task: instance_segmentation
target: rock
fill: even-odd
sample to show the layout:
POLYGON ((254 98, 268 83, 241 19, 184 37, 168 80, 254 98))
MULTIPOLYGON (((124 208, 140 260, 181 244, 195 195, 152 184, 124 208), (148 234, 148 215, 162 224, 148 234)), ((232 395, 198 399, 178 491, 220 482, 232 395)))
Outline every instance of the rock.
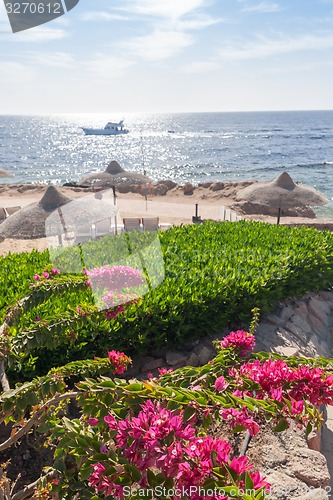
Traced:
MULTIPOLYGON (((154 194, 152 195, 164 196, 166 195, 168 191, 168 187, 165 184, 161 183, 156 183, 149 191, 149 193, 154 194)), ((148 192, 147 193, 148 195, 148 192)))
POLYGON ((306 438, 309 449, 319 452, 321 451, 321 432, 316 429, 312 431, 306 438))
POLYGON ((140 192, 140 185, 133 184, 129 184, 123 183, 125 184, 120 184, 116 186, 117 191, 120 193, 127 193, 131 192, 135 193, 140 192))
POLYGON ((275 325, 280 326, 284 325, 284 320, 280 317, 274 314, 271 314, 265 319, 269 322, 275 325))
POLYGON ((208 363, 215 355, 214 351, 212 349, 208 349, 206 346, 202 346, 198 352, 197 353, 199 361, 199 365, 204 365, 208 363))
POLYGON ((187 358, 186 363, 187 366, 191 366, 196 367, 200 365, 200 363, 198 355, 195 353, 193 353, 187 358))
POLYGON ((315 488, 317 489, 312 489, 309 493, 304 495, 305 496, 299 497, 303 500, 327 500, 331 497, 330 496, 326 490, 321 488, 315 488))
POLYGON ((286 328, 279 328, 277 332, 277 336, 284 340, 285 345, 287 346, 291 346, 297 348, 300 346, 304 346, 307 345, 308 340, 308 336, 303 332, 299 330, 298 329, 296 333, 290 331, 290 328, 287 329, 287 325, 286 324, 286 328))
POLYGON ((210 190, 214 192, 216 191, 223 190, 225 186, 226 185, 222 182, 215 182, 210 186, 210 190))
POLYGON ((166 354, 166 363, 171 366, 173 366, 181 363, 185 363, 188 357, 188 355, 177 352, 173 352, 169 351, 166 354))
POLYGON ((297 306, 295 310, 295 312, 299 313, 303 313, 307 314, 308 312, 308 308, 306 303, 302 301, 303 302, 300 302, 297 306))
POLYGON ((300 329, 304 332, 309 333, 311 333, 311 327, 304 316, 305 315, 295 314, 294 314, 291 319, 292 324, 294 325, 300 329))
POLYGON ((271 489, 269 495, 269 500, 290 500, 296 498, 297 493, 300 488, 300 483, 295 479, 290 477, 286 474, 280 471, 274 471, 266 475, 266 481, 271 484, 271 489))
POLYGON ((326 460, 321 453, 305 448, 299 449, 297 454, 300 460, 295 460, 291 465, 293 475, 308 485, 318 488, 324 488, 330 485, 330 477, 327 468, 326 460))
POLYGON ((328 325, 328 317, 331 313, 331 309, 329 305, 325 302, 321 300, 319 300, 315 298, 311 298, 309 302, 308 309, 310 314, 312 314, 315 316, 326 326, 328 325))
POLYGON ((167 187, 167 190, 170 190, 175 188, 176 186, 177 188, 177 183, 171 180, 163 180, 158 182, 159 185, 163 185, 167 187))
POLYGON ((329 291, 320 291, 318 295, 321 299, 327 302, 333 302, 333 293, 329 291))
POLYGON ((184 195, 190 196, 188 195, 193 195, 194 191, 194 186, 190 183, 188 183, 183 186, 183 191, 184 195))
POLYGON ((284 328, 294 334, 294 335, 298 340, 299 344, 303 344, 306 345, 308 338, 306 334, 298 327, 291 322, 290 321, 285 324, 284 328))
POLYGON ((148 372, 154 370, 163 366, 164 362, 162 358, 154 359, 156 358, 151 358, 151 359, 146 361, 143 365, 141 369, 141 372, 148 372))
POLYGON ((280 318, 286 321, 290 320, 291 316, 294 314, 294 310, 291 307, 287 306, 283 308, 280 314, 280 318))
POLYGON ((317 335, 322 338, 323 336, 324 338, 327 333, 327 330, 323 323, 317 317, 313 315, 309 315, 309 323, 311 326, 312 332, 313 332, 317 335))
POLYGON ((330 357, 329 354, 330 350, 328 345, 327 342, 322 341, 317 335, 312 335, 309 341, 309 346, 313 346, 319 356, 323 356, 330 357))
POLYGON ((277 439, 275 440, 278 441, 268 445, 264 445, 262 448, 263 460, 265 467, 274 468, 280 465, 287 463, 288 459, 286 451, 282 448, 277 439))
POLYGON ((299 355, 299 351, 298 349, 294 347, 282 346, 277 346, 274 351, 281 355, 288 356, 297 356, 299 355))

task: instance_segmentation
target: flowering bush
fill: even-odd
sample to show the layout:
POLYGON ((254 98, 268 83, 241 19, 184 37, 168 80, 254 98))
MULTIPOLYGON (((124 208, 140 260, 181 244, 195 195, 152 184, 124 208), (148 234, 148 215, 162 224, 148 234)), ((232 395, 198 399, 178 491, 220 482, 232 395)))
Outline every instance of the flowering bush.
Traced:
POLYGON ((36 273, 33 277, 34 280, 39 281, 41 280, 41 278, 49 279, 51 277, 49 276, 54 276, 60 274, 60 270, 57 268, 52 268, 50 272, 49 269, 46 269, 41 275, 37 274, 36 273))
MULTIPOLYGON (((158 484, 163 485, 168 481, 168 489, 180 489, 184 492, 191 491, 190 495, 185 495, 193 500, 209 498, 227 500, 228 496, 220 494, 212 495, 199 495, 200 488, 204 491, 208 479, 224 477, 224 490, 230 485, 240 489, 244 484, 245 478, 250 479, 252 488, 257 493, 263 488, 268 486, 263 477, 253 471, 251 465, 245 456, 230 458, 231 445, 223 439, 197 435, 196 421, 194 417, 187 421, 184 417, 184 410, 168 410, 159 402, 149 400, 141 405, 141 409, 136 417, 130 416, 123 420, 118 420, 110 413, 104 417, 104 421, 107 425, 113 438, 112 450, 116 449, 138 473, 132 484, 139 488, 146 488, 154 485, 154 478, 158 478, 158 484)), ((120 484, 126 467, 115 474, 109 475, 106 468, 112 464, 98 462, 92 465, 94 471, 89 477, 89 485, 95 488, 96 492, 123 498, 126 489, 120 484)), ((105 452, 108 452, 107 446, 104 445, 105 452)))
POLYGON ((113 266, 111 267, 106 265, 101 267, 86 271, 85 273, 89 279, 88 283, 103 290, 104 289, 111 290, 114 292, 120 292, 125 289, 132 288, 142 285, 144 283, 144 279, 140 270, 134 269, 129 266, 113 266))
POLYGON ((100 497, 124 498, 138 496, 135 490, 148 490, 161 487, 168 491, 181 491, 183 500, 225 500, 232 498, 247 500, 263 499, 270 486, 245 456, 237 456, 231 445, 219 431, 220 424, 236 433, 247 430, 252 437, 256 436, 263 426, 272 423, 271 429, 277 432, 286 429, 290 421, 294 421, 309 433, 313 425, 321 425, 321 418, 316 405, 333 403, 333 377, 319 365, 324 360, 311 360, 312 366, 304 359, 291 358, 284 360, 277 356, 260 353, 249 355, 254 343, 253 335, 238 330, 224 339, 226 348, 221 347, 215 359, 201 367, 186 367, 172 371, 164 368, 159 370, 159 376, 143 381, 103 377, 97 380, 91 378, 95 374, 111 373, 123 374, 131 360, 122 352, 110 350, 107 359, 95 358, 85 370, 78 361, 62 368, 62 376, 68 378, 84 373, 88 378, 78 383, 74 392, 65 394, 65 381, 56 370, 48 376, 9 392, 0 403, 2 414, 19 421, 30 412, 33 419, 37 401, 46 401, 44 408, 49 408, 50 401, 45 400, 49 390, 52 403, 50 413, 42 424, 42 428, 51 431, 50 439, 55 445, 54 469, 57 475, 57 482, 48 482, 47 491, 57 494, 59 498, 79 498, 83 500, 100 497), (80 420, 63 417, 63 400, 70 397, 77 400, 81 415, 80 420))
MULTIPOLYGON (((239 373, 243 380, 243 387, 246 388, 246 379, 249 379, 257 384, 257 388, 254 392, 255 397, 262 399, 267 396, 278 401, 282 401, 286 398, 290 399, 293 404, 293 413, 301 413, 304 408, 304 404, 297 404, 294 402, 301 402, 305 399, 315 406, 319 406, 322 404, 333 404, 333 376, 327 376, 323 370, 319 368, 311 368, 307 366, 300 366, 296 368, 291 368, 284 360, 269 360, 262 362, 258 360, 254 360, 244 364, 240 367, 239 373)), ((235 370, 231 373, 235 376, 235 370)), ((241 391, 237 394, 241 396, 241 391)))

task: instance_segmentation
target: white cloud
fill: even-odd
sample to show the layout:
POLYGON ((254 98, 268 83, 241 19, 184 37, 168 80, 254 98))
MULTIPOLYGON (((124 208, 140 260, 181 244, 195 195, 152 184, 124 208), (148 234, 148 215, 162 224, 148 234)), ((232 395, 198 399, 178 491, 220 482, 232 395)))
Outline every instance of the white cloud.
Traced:
POLYGON ((131 19, 129 18, 131 17, 118 14, 113 14, 109 12, 102 11, 96 12, 87 12, 81 15, 80 18, 83 21, 127 21, 131 19))
POLYGON ((207 0, 128 0, 126 10, 132 13, 154 16, 171 19, 177 19, 207 5, 207 0))
POLYGON ((0 61, 1 70, 0 75, 0 80, 1 84, 6 84, 12 86, 19 83, 21 85, 29 82, 34 81, 35 76, 35 72, 30 66, 23 64, 11 61, 0 61))
POLYGON ((242 10, 245 12, 255 12, 268 13, 277 12, 281 10, 281 6, 277 3, 261 2, 261 3, 251 6, 244 7, 242 10))
POLYGON ((238 46, 231 46, 219 50, 219 57, 223 60, 241 60, 265 58, 270 56, 295 52, 313 50, 321 50, 331 48, 333 47, 333 34, 328 34, 322 35, 306 35, 295 37, 281 36, 276 39, 270 39, 265 36, 258 36, 256 42, 242 44, 238 46))
POLYGON ((128 51, 148 61, 157 61, 169 58, 173 56, 183 49, 193 44, 194 40, 191 35, 177 31, 159 30, 157 29, 149 35, 134 38, 130 40, 122 42, 119 46, 123 49, 128 51))
POLYGON ((105 81, 114 79, 118 78, 124 74, 126 69, 135 64, 131 61, 126 59, 114 57, 111 56, 107 57, 102 54, 97 54, 94 60, 84 62, 82 66, 89 72, 91 73, 92 78, 105 80, 105 81))
POLYGON ((220 67, 220 66, 217 62, 213 61, 200 61, 196 62, 190 63, 181 68, 181 72, 187 74, 204 74, 209 72, 214 71, 220 67))
POLYGON ((191 18, 184 20, 178 20, 175 25, 177 29, 184 30, 193 30, 202 29, 224 22, 224 18, 214 18, 210 16, 206 15, 196 15, 191 18))
POLYGON ((11 40, 18 42, 48 42, 46 41, 61 39, 69 35, 69 32, 59 28, 36 27, 24 31, 13 34, 11 40))
POLYGON ((73 66, 74 58, 70 54, 62 52, 47 53, 37 52, 31 52, 24 55, 32 64, 36 65, 54 67, 70 68, 73 66))

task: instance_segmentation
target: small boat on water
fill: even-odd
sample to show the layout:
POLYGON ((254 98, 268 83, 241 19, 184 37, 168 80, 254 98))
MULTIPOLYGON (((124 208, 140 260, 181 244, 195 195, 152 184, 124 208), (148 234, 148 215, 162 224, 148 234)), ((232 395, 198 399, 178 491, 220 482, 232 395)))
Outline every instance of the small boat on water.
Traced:
POLYGON ((115 122, 108 122, 103 129, 96 129, 82 128, 86 135, 116 135, 125 134, 129 133, 129 130, 125 129, 123 120, 117 123, 115 122))

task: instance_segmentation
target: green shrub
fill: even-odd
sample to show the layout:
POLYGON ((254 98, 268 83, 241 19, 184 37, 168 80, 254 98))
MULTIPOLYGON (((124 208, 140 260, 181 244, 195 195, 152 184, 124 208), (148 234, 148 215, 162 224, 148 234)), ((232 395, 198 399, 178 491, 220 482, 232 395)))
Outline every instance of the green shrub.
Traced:
MULTIPOLYGON (((171 347, 219 331, 231 322, 250 322, 252 308, 257 307, 263 312, 271 310, 276 302, 287 297, 300 295, 308 291, 329 289, 333 282, 333 235, 329 232, 321 232, 303 227, 295 228, 245 221, 235 223, 209 223, 176 227, 160 234, 165 270, 165 280, 157 287, 149 291, 138 303, 128 305, 125 312, 112 319, 107 319, 102 311, 97 311, 82 283, 82 278, 56 277, 39 296, 38 302, 32 300, 20 317, 18 323, 11 328, 12 345, 16 355, 16 369, 28 376, 46 373, 49 368, 78 359, 104 355, 111 348, 125 350, 128 354, 149 352, 153 348, 171 347), (80 305, 89 312, 87 316, 77 315, 75 307, 80 305), (72 286, 59 286, 60 281, 72 280, 72 286), (52 286, 58 286, 56 293, 52 293, 52 286), (33 321, 38 315, 43 321, 33 321), (75 279, 79 285, 75 289, 75 279)), ((142 266, 141 256, 147 264, 151 256, 152 268, 158 261, 158 247, 150 247, 152 234, 142 233, 131 237, 131 250, 141 250, 134 257, 127 251, 129 243, 127 234, 84 244, 81 248, 86 267, 118 264, 142 266)), ((17 276, 12 296, 7 296, 7 306, 15 298, 29 290, 28 280, 46 261, 46 254, 36 255, 32 262, 26 257, 29 268, 17 276)), ((75 254, 69 249, 52 260, 61 268, 75 254)), ((13 278, 17 264, 13 255, 7 263, 8 273, 13 278)))

